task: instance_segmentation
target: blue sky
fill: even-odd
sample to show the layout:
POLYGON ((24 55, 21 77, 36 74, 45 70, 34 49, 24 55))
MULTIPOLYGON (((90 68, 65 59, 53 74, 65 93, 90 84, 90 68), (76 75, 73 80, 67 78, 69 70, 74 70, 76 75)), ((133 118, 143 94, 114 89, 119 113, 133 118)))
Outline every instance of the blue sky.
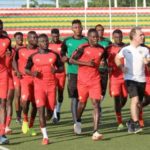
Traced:
MULTIPOLYGON (((21 5, 22 5, 26 4, 26 0, 0 0, 0 8, 8 8, 21 7, 21 5)), ((39 3, 46 3, 50 4, 51 2, 51 0, 38 0, 39 3)))

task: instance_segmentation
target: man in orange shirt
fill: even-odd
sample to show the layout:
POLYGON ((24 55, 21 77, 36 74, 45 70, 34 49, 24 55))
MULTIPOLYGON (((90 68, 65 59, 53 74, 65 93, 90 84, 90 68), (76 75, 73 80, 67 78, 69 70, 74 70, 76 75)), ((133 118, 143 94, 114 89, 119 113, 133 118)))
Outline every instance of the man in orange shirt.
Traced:
POLYGON ((3 23, 1 19, 0 22, 0 115, 1 113, 0 118, 0 144, 8 144, 9 142, 9 141, 5 135, 5 130, 6 114, 6 105, 8 90, 8 73, 7 68, 5 63, 7 50, 8 50, 10 54, 11 52, 11 40, 7 37, 2 34, 3 32, 3 23))
MULTIPOLYGON (((65 69, 64 69, 62 73, 56 73, 55 75, 57 82, 58 97, 57 98, 57 104, 54 110, 53 118, 53 122, 56 123, 60 120, 60 116, 61 108, 63 101, 63 95, 65 83, 66 76, 65 69)), ((52 39, 50 43, 49 44, 49 49, 50 49, 55 52, 61 57, 60 55, 61 51, 62 42, 59 38, 60 36, 59 29, 55 29, 55 28, 51 30, 51 35, 52 39)))
POLYGON ((87 102, 88 97, 90 97, 92 102, 93 108, 93 115, 94 129, 92 137, 93 140, 98 140, 102 139, 102 133, 101 135, 98 131, 100 115, 100 106, 99 108, 100 101, 102 97, 102 93, 101 89, 100 80, 101 80, 98 68, 99 68, 100 61, 101 61, 104 54, 104 48, 99 45, 98 44, 98 33, 95 28, 94 30, 93 28, 88 30, 88 43, 81 45, 74 53, 71 59, 70 58, 70 63, 76 64, 79 66, 78 71, 78 76, 77 85, 79 96, 79 100, 77 112, 77 120, 75 124, 74 125, 74 132, 77 134, 81 134, 81 117, 87 102))

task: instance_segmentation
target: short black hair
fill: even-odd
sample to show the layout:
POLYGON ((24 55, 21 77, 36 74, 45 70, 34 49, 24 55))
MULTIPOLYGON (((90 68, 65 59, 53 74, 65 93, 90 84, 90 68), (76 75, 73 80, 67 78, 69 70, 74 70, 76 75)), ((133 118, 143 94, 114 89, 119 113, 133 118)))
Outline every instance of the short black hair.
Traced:
POLYGON ((27 35, 27 38, 29 38, 29 35, 36 35, 38 34, 34 31, 29 31, 27 35))
POLYGON ((94 32, 98 34, 97 30, 94 28, 90 28, 88 31, 87 35, 89 36, 90 33, 94 32))
POLYGON ((38 34, 34 31, 29 31, 28 34, 38 34))
POLYGON ((54 27, 51 31, 51 34, 59 34, 59 29, 55 28, 54 27))
POLYGON ((48 38, 47 34, 42 33, 42 35, 41 33, 38 37, 38 39, 41 38, 48 38))
POLYGON ((103 28, 104 31, 104 29, 103 25, 99 24, 98 23, 95 27, 95 30, 98 26, 99 27, 103 28))
POLYGON ((14 34, 14 38, 18 35, 24 36, 23 35, 23 33, 21 32, 17 32, 14 34))
POLYGON ((3 25, 3 22, 0 18, 0 24, 3 25))
POLYGON ((80 24, 81 25, 82 24, 80 20, 78 19, 76 19, 72 21, 72 25, 75 24, 80 24))
POLYGON ((119 29, 115 29, 117 30, 114 30, 112 34, 118 33, 119 34, 123 35, 123 32, 119 29))

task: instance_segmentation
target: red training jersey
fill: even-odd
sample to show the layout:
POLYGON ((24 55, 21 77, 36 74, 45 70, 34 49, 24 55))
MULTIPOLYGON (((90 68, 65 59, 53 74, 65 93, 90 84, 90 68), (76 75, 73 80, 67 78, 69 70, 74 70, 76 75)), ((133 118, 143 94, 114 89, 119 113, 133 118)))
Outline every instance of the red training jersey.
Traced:
POLYGON ((111 81, 112 83, 112 81, 117 82, 119 79, 119 81, 122 80, 120 81, 124 80, 123 75, 123 73, 121 69, 117 67, 116 63, 115 62, 115 57, 116 55, 125 44, 123 43, 122 42, 121 46, 114 44, 110 45, 107 49, 108 66, 110 70, 109 73, 109 77, 111 81))
POLYGON ((37 50, 39 49, 29 49, 26 47, 22 47, 24 48, 20 48, 18 51, 18 68, 19 70, 22 74, 23 75, 27 74, 25 72, 25 68, 29 57, 33 54, 39 51, 37 50))
MULTIPOLYGON (((32 60, 34 71, 38 71, 39 73, 38 77, 34 79, 36 80, 34 81, 39 81, 34 83, 38 83, 40 82, 44 83, 48 85, 54 84, 56 83, 55 80, 55 73, 54 75, 51 71, 51 67, 57 67, 61 65, 63 65, 60 61, 59 57, 57 57, 57 54, 53 53, 55 52, 49 51, 45 53, 38 53, 34 55, 33 54, 32 60)), ((31 64, 30 62, 29 64, 31 64)))
POLYGON ((10 46, 11 42, 9 38, 5 37, 0 37, 0 72, 2 72, 6 70, 7 70, 6 63, 5 65, 6 53, 7 50, 10 46))
POLYGON ((82 45, 81 45, 78 50, 77 50, 76 54, 80 51, 79 49, 83 49, 83 53, 82 54, 78 60, 79 61, 88 62, 92 60, 94 61, 95 65, 94 67, 85 66, 81 65, 79 65, 78 72, 78 81, 80 81, 80 83, 87 84, 89 84, 95 81, 101 80, 100 79, 100 77, 99 70, 98 70, 100 62, 104 53, 104 49, 100 46, 98 45, 93 47, 91 46, 87 43, 82 45))

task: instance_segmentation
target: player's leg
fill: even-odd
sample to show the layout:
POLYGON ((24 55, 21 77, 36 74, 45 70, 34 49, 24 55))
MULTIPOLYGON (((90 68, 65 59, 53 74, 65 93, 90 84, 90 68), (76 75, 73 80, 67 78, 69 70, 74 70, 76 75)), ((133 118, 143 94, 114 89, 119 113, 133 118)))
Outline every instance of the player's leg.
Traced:
MULTIPOLYGON (((147 99, 149 97, 146 95, 150 95, 148 94, 150 93, 146 92, 146 84, 144 83, 142 84, 141 82, 138 87, 139 101, 139 106, 138 104, 139 108, 139 124, 142 129, 144 127, 143 112, 143 102, 146 96, 147 99)), ((145 100, 148 101, 148 100, 149 99, 145 100)))
POLYGON ((145 91, 145 95, 141 104, 142 105, 142 109, 140 110, 139 117, 139 122, 141 127, 144 127, 144 122, 143 115, 143 111, 144 107, 150 104, 150 84, 148 83, 146 83, 145 91))
POLYGON ((100 104, 100 100, 94 99, 92 99, 93 111, 93 120, 94 126, 92 138, 94 140, 101 140, 103 137, 103 135, 98 132, 99 127, 100 113, 99 104, 100 106, 99 102, 100 104))
POLYGON ((144 86, 143 86, 144 84, 141 84, 137 82, 133 81, 126 81, 128 92, 131 99, 130 109, 131 113, 131 124, 129 121, 128 128, 128 132, 133 133, 137 133, 142 131, 141 127, 140 129, 139 120, 139 107, 141 106, 140 101, 144 95, 144 91, 143 89, 143 93, 141 91, 140 94, 143 94, 140 97, 139 96, 139 90, 140 86, 144 88, 144 86))
POLYGON ((7 99, 8 87, 8 76, 7 71, 5 71, 1 73, 0 76, 0 84, 1 82, 0 87, 0 144, 8 144, 9 142, 9 141, 5 135, 5 131, 6 115, 6 103, 7 99))
POLYGON ((45 106, 42 106, 38 108, 39 118, 40 126, 43 137, 42 144, 45 145, 49 144, 48 136, 46 128, 46 124, 45 111, 45 106))
POLYGON ((71 100, 71 107, 72 117, 74 124, 76 122, 77 118, 76 114, 77 114, 78 99, 77 81, 77 75, 75 74, 68 74, 68 91, 69 97, 71 100))
POLYGON ((32 80, 31 83, 29 85, 29 89, 30 93, 29 98, 32 106, 31 109, 30 116, 29 127, 29 131, 30 135, 34 136, 37 135, 34 129, 33 128, 34 122, 36 117, 37 111, 36 102, 35 104, 34 90, 34 85, 32 80))
POLYGON ((110 80, 109 86, 110 94, 114 99, 114 108, 117 122, 118 126, 117 129, 118 131, 123 129, 124 127, 122 122, 122 118, 121 109, 122 108, 121 99, 122 92, 121 87, 121 83, 118 82, 118 83, 111 81, 110 80))
POLYGON ((11 120, 12 119, 13 105, 14 91, 14 89, 9 89, 8 92, 6 106, 6 115, 7 113, 6 118, 6 122, 5 133, 7 134, 11 134, 12 131, 9 126, 10 126, 11 120))
POLYGON ((101 115, 100 108, 99 109, 100 101, 101 101, 103 97, 101 95, 102 91, 101 86, 99 83, 99 81, 95 80, 96 81, 91 81, 91 86, 89 88, 89 96, 91 99, 92 104, 93 108, 93 122, 94 126, 93 131, 92 140, 101 140, 103 136, 103 135, 99 133, 98 128, 99 130, 99 123, 101 115))
POLYGON ((81 120, 82 114, 86 106, 87 100, 89 95, 88 88, 87 86, 83 85, 78 82, 77 85, 79 96, 79 100, 77 110, 77 115, 76 122, 74 124, 74 133, 78 135, 79 133, 80 135, 82 131, 81 128, 81 120))
POLYGON ((14 95, 15 108, 16 112, 16 123, 21 123, 21 110, 22 112, 21 103, 21 88, 20 79, 19 79, 15 76, 13 76, 15 90, 14 95))
POLYGON ((57 93, 58 91, 57 98, 57 102, 56 106, 54 110, 53 121, 54 123, 56 120, 56 124, 60 119, 61 111, 61 107, 63 102, 64 96, 63 97, 64 91, 64 89, 66 76, 63 72, 63 74, 56 74, 57 84, 57 93))

